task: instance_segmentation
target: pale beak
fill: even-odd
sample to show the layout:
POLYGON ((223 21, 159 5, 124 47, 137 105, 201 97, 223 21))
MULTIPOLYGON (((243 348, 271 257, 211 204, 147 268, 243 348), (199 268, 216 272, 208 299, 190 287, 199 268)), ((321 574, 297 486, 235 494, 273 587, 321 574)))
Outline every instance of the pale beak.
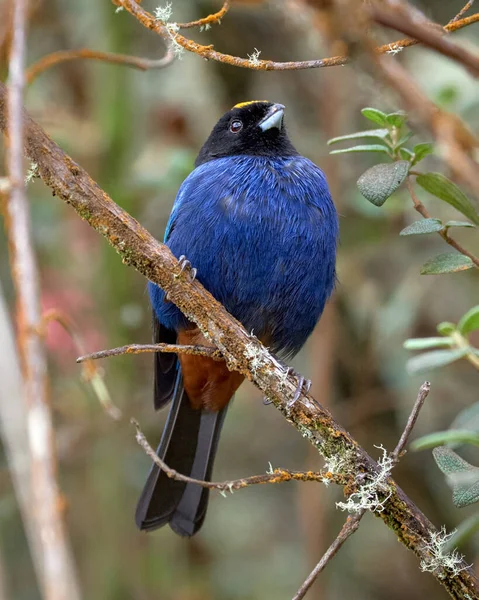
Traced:
POLYGON ((259 122, 259 126, 263 132, 264 132, 273 128, 282 129, 283 120, 285 107, 281 104, 273 104, 270 108, 267 115, 259 122))

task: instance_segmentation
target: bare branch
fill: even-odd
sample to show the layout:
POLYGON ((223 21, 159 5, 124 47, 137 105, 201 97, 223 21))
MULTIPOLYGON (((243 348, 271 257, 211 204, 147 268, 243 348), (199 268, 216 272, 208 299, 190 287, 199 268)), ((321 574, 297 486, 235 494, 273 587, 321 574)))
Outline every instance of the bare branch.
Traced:
MULTIPOLYGON (((336 554, 345 542, 357 529, 362 518, 366 511, 364 508, 352 517, 348 517, 339 534, 300 588, 292 600, 302 600, 318 576, 328 563, 336 554)), ((417 420, 419 413, 430 390, 430 382, 425 382, 421 387, 405 428, 395 449, 391 455, 392 462, 397 463, 403 454, 406 445, 411 432, 417 420)))
MULTIPOLYGON (((181 265, 165 245, 160 243, 134 219, 111 200, 83 169, 61 150, 29 116, 24 115, 26 155, 38 165, 38 172, 46 184, 51 187, 56 197, 68 203, 94 228, 106 238, 122 257, 123 262, 134 267, 151 281, 163 288, 172 302, 209 337, 221 353, 230 369, 240 371, 257 386, 298 430, 325 458, 330 465, 333 460, 341 466, 334 472, 348 482, 346 489, 349 495, 359 484, 356 476, 361 473, 361 481, 374 481, 382 472, 377 464, 310 394, 302 394, 290 409, 289 402, 296 395, 297 381, 273 355, 235 319, 209 294, 197 280, 191 282, 189 277, 181 272, 181 265)), ((378 514, 395 533, 399 540, 421 558, 426 558, 428 542, 436 529, 389 476, 384 483, 389 490, 378 514)), ((464 569, 456 573, 449 572, 446 567, 436 570, 433 574, 454 599, 464 598, 466 592, 472 597, 479 597, 478 584, 473 573, 464 562, 464 569)), ((6 87, 0 83, 0 129, 5 130, 7 125, 5 109, 6 87)))
MULTIPOLYGON (((31 482, 33 510, 37 538, 41 541, 41 563, 36 569, 44 575, 40 582, 45 600, 79 600, 80 594, 75 573, 74 564, 59 507, 59 490, 56 478, 56 463, 52 417, 48 401, 46 384, 47 368, 44 346, 38 331, 41 320, 39 294, 38 273, 32 241, 30 217, 23 179, 23 154, 24 126, 22 108, 24 81, 25 21, 26 0, 18 0, 14 3, 13 24, 13 35, 9 66, 8 121, 7 131, 9 143, 7 158, 7 169, 10 182, 10 191, 6 209, 6 228, 9 245, 11 266, 16 294, 16 302, 18 321, 18 344, 22 365, 27 412, 29 442, 31 457, 31 482)), ((32 550, 33 556, 38 557, 35 546, 32 550)))
POLYGON ((46 55, 30 66, 26 72, 26 79, 29 85, 42 73, 46 70, 56 65, 67 62, 80 59, 86 59, 122 65, 138 69, 143 71, 160 69, 170 66, 175 59, 175 54, 170 43, 166 54, 160 59, 151 59, 113 53, 96 51, 88 49, 69 50, 59 51, 46 55))
POLYGON ((336 538, 330 546, 319 562, 310 574, 293 598, 293 600, 300 600, 305 597, 306 594, 315 581, 318 576, 328 563, 336 554, 349 537, 358 529, 360 522, 366 511, 364 509, 353 516, 348 516, 348 517, 341 530, 336 538))
POLYGON ((419 415, 421 409, 429 393, 431 386, 430 382, 426 381, 421 387, 416 400, 409 417, 405 428, 396 447, 391 456, 394 462, 397 463, 403 454, 410 435, 419 415))
POLYGON ((293 480, 298 481, 333 482, 338 482, 338 478, 330 473, 323 473, 311 471, 292 471, 285 469, 277 468, 263 475, 257 475, 239 479, 220 482, 213 482, 195 479, 182 474, 171 468, 160 458, 148 442, 140 427, 138 422, 132 418, 131 423, 136 427, 136 440, 146 453, 160 469, 166 473, 168 477, 178 481, 182 481, 186 483, 193 483, 205 488, 217 490, 221 492, 232 491, 244 488, 252 485, 268 483, 281 483, 293 480))
POLYGON ((377 3, 372 9, 372 18, 379 24, 396 30, 415 39, 420 43, 430 47, 442 54, 464 65, 473 76, 479 76, 479 56, 471 52, 467 49, 454 43, 439 31, 434 28, 433 23, 427 23, 427 26, 413 18, 405 11, 389 10, 384 6, 379 6, 377 3))
POLYGON ((204 356, 217 360, 223 360, 221 353, 216 348, 196 345, 179 345, 173 344, 160 343, 156 344, 132 344, 93 353, 78 357, 76 362, 81 363, 90 360, 94 360, 128 354, 128 355, 144 353, 153 353, 158 352, 184 354, 204 356))
POLYGON ((210 26, 214 24, 219 24, 228 11, 230 7, 230 0, 225 0, 225 1, 222 7, 218 12, 211 14, 206 17, 199 19, 195 21, 184 23, 177 23, 177 26, 181 29, 191 28, 196 27, 205 27, 210 26))
MULTIPOLYGON (((327 67, 344 65, 351 61, 348 56, 338 56, 321 59, 302 61, 293 61, 281 62, 258 59, 254 60, 237 57, 216 51, 212 46, 206 46, 199 44, 168 27, 168 24, 160 21, 141 7, 135 0, 113 0, 116 5, 124 8, 147 28, 157 33, 165 40, 173 40, 178 46, 203 58, 243 68, 266 71, 275 70, 296 70, 327 67)), ((388 53, 395 49, 402 49, 420 43, 417 39, 402 39, 376 48, 378 54, 388 53)), ((457 30, 479 21, 479 12, 466 18, 448 24, 444 27, 444 31, 449 33, 457 30)))
POLYGON ((471 8, 474 3, 474 0, 469 0, 466 4, 454 18, 450 20, 449 24, 455 23, 456 22, 462 18, 467 11, 471 8))

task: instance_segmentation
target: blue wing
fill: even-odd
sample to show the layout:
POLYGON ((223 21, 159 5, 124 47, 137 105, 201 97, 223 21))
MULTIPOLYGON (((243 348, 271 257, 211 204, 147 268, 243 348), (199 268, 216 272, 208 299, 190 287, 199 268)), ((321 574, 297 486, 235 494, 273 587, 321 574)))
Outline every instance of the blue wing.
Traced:
MULTIPOLYGON (((284 158, 240 156, 214 160, 200 166, 191 173, 180 188, 168 225, 165 240, 175 256, 185 255, 198 270, 198 279, 247 329, 252 331, 274 350, 292 355, 299 349, 313 329, 334 286, 335 278, 335 259, 338 230, 337 216, 324 175, 320 169, 309 160, 299 156, 284 158)), ((175 306, 165 301, 163 292, 153 284, 150 288, 151 300, 159 321, 170 330, 187 326, 188 322, 175 306)))

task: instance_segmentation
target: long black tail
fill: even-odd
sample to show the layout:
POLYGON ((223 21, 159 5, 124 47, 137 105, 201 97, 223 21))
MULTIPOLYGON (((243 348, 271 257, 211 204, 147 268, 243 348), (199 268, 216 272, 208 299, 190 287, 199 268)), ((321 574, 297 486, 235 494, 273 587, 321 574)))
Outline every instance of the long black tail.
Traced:
MULTIPOLYGON (((173 399, 168 418, 157 452, 158 456, 163 459, 168 466, 182 474, 201 480, 210 480, 219 437, 227 408, 217 413, 193 409, 184 390, 181 371, 178 371, 173 399)), ((209 495, 209 490, 200 486, 171 479, 157 466, 153 465, 138 503, 135 516, 137 526, 142 530, 154 530, 168 523, 177 534, 190 537, 199 530, 205 518, 209 495)))

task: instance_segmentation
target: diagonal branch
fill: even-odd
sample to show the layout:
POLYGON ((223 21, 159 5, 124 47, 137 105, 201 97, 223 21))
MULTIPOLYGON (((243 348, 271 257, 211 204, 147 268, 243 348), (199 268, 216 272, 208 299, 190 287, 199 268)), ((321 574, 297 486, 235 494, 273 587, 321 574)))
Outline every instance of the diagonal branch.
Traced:
MULTIPOLYGON (((331 472, 333 460, 336 467, 336 473, 347 480, 345 491, 348 495, 384 475, 378 465, 311 395, 302 395, 290 410, 287 403, 295 396, 297 381, 257 339, 251 335, 196 281, 191 282, 167 247, 154 239, 136 220, 114 203, 77 163, 64 153, 30 117, 24 114, 25 150, 28 157, 37 164, 39 174, 56 196, 67 203, 94 228, 105 237, 121 256, 124 263, 132 266, 167 292, 170 300, 211 339, 223 356, 229 368, 241 372, 265 393, 287 419, 324 456, 331 472)), ((428 545, 435 528, 391 478, 387 477, 384 482, 388 489, 378 515, 393 530, 400 541, 423 560, 428 556, 428 545)), ((452 572, 445 566, 438 568, 433 574, 453 598, 464 599, 467 593, 471 598, 479 598, 479 585, 467 564, 462 562, 460 572, 452 572)), ((0 83, 0 129, 6 132, 7 122, 5 103, 8 89, 0 83)))
MULTIPOLYGON (((442 54, 457 61, 465 66, 473 76, 479 77, 479 55, 470 51, 466 48, 454 43, 444 35, 442 31, 434 29, 434 23, 426 21, 426 26, 415 19, 405 11, 393 11, 384 7, 376 5, 372 10, 372 18, 379 24, 394 29, 419 41, 420 43, 430 47, 442 54)), ((457 21, 452 21, 452 23, 457 23, 457 21)))
POLYGON ((366 511, 364 509, 353 516, 348 516, 348 517, 341 530, 321 559, 301 586, 293 598, 293 600, 302 600, 305 596, 319 575, 324 569, 328 563, 337 553, 350 536, 358 529, 360 522, 366 511))
MULTIPOLYGON (((178 24, 165 23, 157 19, 150 13, 145 10, 134 0, 112 0, 117 6, 122 7, 135 17, 143 26, 157 33, 165 40, 172 40, 178 46, 203 58, 238 67, 264 71, 277 70, 296 70, 345 65, 350 62, 350 58, 346 56, 338 56, 312 60, 300 61, 290 61, 282 62, 252 58, 245 59, 216 51, 212 46, 205 46, 183 36, 177 31, 178 24)), ((402 39, 376 48, 377 54, 384 54, 398 51, 422 42, 414 39, 402 39)), ((443 27, 445 33, 450 33, 479 21, 479 12, 468 17, 449 23, 443 27)))
POLYGON ((429 381, 426 381, 420 388, 418 395, 403 432, 397 445, 391 456, 391 457, 396 464, 404 453, 410 435, 414 427, 423 405, 430 391, 431 385, 429 381))
POLYGON ((151 59, 107 52, 96 51, 88 49, 68 50, 54 52, 43 57, 30 66, 26 72, 26 80, 30 84, 44 71, 58 64, 80 59, 86 59, 127 66, 143 71, 160 69, 170 66, 175 59, 175 54, 170 44, 166 53, 161 59, 151 59))

